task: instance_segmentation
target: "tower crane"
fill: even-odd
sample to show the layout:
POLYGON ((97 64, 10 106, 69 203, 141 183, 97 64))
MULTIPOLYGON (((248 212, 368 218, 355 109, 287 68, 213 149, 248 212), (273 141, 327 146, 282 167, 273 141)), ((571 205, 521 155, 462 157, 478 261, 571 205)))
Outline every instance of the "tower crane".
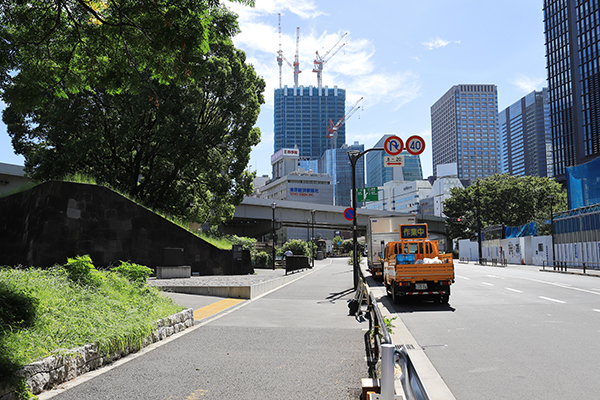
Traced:
POLYGON ((322 86, 322 78, 323 66, 347 43, 343 43, 341 46, 337 47, 340 42, 348 33, 347 31, 340 37, 330 50, 326 52, 324 56, 320 56, 318 51, 316 51, 316 57, 314 63, 313 72, 317 72, 317 77, 318 87, 321 88, 322 86), (331 55, 328 54, 334 51, 331 55))
POLYGON ((282 69, 283 61, 285 61, 290 67, 294 69, 294 80, 295 86, 298 86, 298 74, 303 72, 299 70, 299 58, 298 54, 299 46, 298 44, 299 40, 299 26, 297 29, 297 37, 295 61, 293 65, 283 55, 281 37, 281 15, 279 12, 278 17, 278 24, 279 44, 279 48, 277 54, 277 60, 279 67, 279 87, 282 88, 282 69))
POLYGON ((358 105, 363 98, 362 96, 349 110, 335 125, 331 119, 330 120, 329 128, 327 126, 327 132, 326 138, 333 138, 337 136, 337 132, 340 127, 359 109, 358 105))

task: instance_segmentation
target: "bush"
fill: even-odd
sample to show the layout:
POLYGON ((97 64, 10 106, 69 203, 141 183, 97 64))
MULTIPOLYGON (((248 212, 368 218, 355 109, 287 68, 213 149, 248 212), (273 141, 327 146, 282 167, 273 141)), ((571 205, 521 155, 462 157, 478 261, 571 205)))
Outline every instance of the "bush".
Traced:
POLYGON ((95 268, 89 255, 85 255, 83 256, 79 256, 74 259, 70 258, 67 259, 68 263, 64 265, 64 269, 67 271, 68 277, 71 281, 84 286, 96 287, 96 288, 100 286, 104 278, 104 276, 95 268))
POLYGON ((281 252, 284 253, 288 250, 291 250, 294 255, 302 255, 310 257, 311 253, 310 249, 312 244, 298 239, 284 243, 281 248, 281 252))
POLYGON ((269 266, 271 263, 271 254, 270 254, 266 252, 256 252, 253 256, 253 264, 257 266, 269 266))
POLYGON ((147 279, 153 272, 151 268, 141 265, 133 263, 121 261, 121 265, 117 267, 111 268, 111 271, 115 272, 125 277, 130 281, 140 284, 145 284, 147 279))

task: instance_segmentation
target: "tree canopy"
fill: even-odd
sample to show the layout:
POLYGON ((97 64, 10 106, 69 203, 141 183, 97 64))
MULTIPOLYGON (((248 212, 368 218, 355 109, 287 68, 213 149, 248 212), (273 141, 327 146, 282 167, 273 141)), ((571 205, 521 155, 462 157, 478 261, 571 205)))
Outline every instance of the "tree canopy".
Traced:
MULTIPOLYGON (((133 91, 150 77, 162 83, 188 81, 201 74, 202 66, 197 59, 209 51, 210 44, 219 36, 231 37, 239 30, 234 14, 223 13, 218 0, 7 0, 0 3, 0 62, 2 83, 28 83, 26 96, 31 97, 38 91, 49 89, 62 96, 66 93, 99 87, 109 93, 133 91)), ((253 5, 251 0, 233 0, 244 4, 253 5)))
POLYGON ((477 218, 479 217, 482 228, 493 225, 518 226, 534 221, 540 222, 539 226, 544 230, 543 220, 550 220, 551 204, 553 213, 567 209, 567 196, 561 185, 550 178, 546 178, 527 176, 513 176, 506 174, 497 174, 477 181, 473 184, 466 188, 455 187, 451 191, 452 197, 444 201, 443 210, 447 218, 448 234, 453 238, 464 238, 473 239, 477 237, 477 218))
MULTIPOLYGON (((7 105, 3 115, 16 152, 25 156, 25 167, 31 178, 41 181, 60 178, 68 174, 82 173, 125 193, 146 205, 168 214, 201 222, 217 223, 233 216, 234 206, 241 202, 244 195, 251 193, 253 175, 247 171, 251 148, 260 142, 260 131, 254 127, 263 101, 264 82, 246 61, 244 53, 233 46, 229 36, 223 34, 234 30, 236 17, 225 8, 215 6, 200 16, 190 13, 182 22, 195 25, 187 19, 198 19, 197 24, 204 26, 208 47, 197 44, 194 51, 177 50, 178 57, 187 56, 195 62, 189 69, 188 79, 175 77, 167 84, 157 72, 159 64, 143 69, 132 69, 122 75, 109 69, 118 65, 109 57, 97 80, 93 78, 94 66, 84 72, 75 70, 77 63, 68 57, 60 61, 59 69, 69 71, 61 80, 56 74, 49 85, 48 76, 31 74, 31 65, 26 65, 5 83, 2 96, 7 105)), ((78 32, 80 42, 96 41, 92 33, 108 24, 82 23, 86 27, 78 32)), ((76 1, 76 5, 90 14, 89 3, 76 1)), ((144 53, 142 45, 138 50, 142 55, 131 58, 139 63, 144 53)), ((129 3, 116 1, 107 4, 123 7, 129 3)), ((165 54, 169 53, 167 43, 157 39, 163 45, 165 54)), ((151 10, 155 1, 142 3, 151 10)), ((112 51, 110 40, 102 50, 112 51)), ((186 3, 173 1, 160 3, 164 5, 186 3)), ((152 53, 153 47, 146 43, 147 51, 152 53)), ((42 57, 39 61, 40 65, 48 61, 42 57)), ((176 20, 174 16, 170 20, 174 25, 176 20)))

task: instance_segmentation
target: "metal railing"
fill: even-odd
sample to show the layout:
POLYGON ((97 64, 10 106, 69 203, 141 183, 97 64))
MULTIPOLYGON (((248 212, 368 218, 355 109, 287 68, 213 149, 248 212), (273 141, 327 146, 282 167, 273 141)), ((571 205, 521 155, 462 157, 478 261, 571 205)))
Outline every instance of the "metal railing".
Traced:
MULTIPOLYGON (((367 302, 366 317, 369 321, 369 332, 372 332, 375 345, 374 349, 375 353, 375 358, 378 359, 382 353, 382 345, 393 345, 391 337, 386 325, 385 320, 380 311, 375 297, 373 293, 368 291, 368 287, 364 282, 364 277, 361 269, 360 273, 358 289, 355 298, 358 302, 358 308, 357 315, 362 315, 362 303, 364 299, 367 302)), ((400 377, 405 394, 408 400, 431 400, 412 362, 404 344, 395 347, 394 356, 392 362, 397 361, 400 365, 402 372, 400 377)))
POLYGON ((582 270, 583 274, 588 273, 587 270, 591 270, 598 271, 597 274, 600 273, 600 263, 598 262, 569 261, 549 260, 543 260, 543 270, 546 270, 546 267, 551 268, 555 271, 563 271, 567 272, 568 268, 582 270))
POLYGON ((477 262, 481 265, 488 265, 493 266, 506 267, 507 265, 507 259, 505 258, 499 258, 501 259, 495 258, 490 258, 492 259, 484 258, 479 258, 477 262))

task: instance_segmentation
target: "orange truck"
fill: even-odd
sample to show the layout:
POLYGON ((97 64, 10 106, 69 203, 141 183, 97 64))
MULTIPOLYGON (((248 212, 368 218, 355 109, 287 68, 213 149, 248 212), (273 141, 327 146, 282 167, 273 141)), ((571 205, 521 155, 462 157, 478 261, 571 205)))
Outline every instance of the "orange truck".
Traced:
POLYGON ((452 254, 440 254, 438 240, 428 240, 427 224, 410 224, 399 226, 399 241, 387 242, 384 252, 383 279, 389 296, 393 299, 394 303, 399 303, 401 299, 412 298, 438 301, 442 303, 448 303, 450 295, 450 287, 455 278, 452 254))

